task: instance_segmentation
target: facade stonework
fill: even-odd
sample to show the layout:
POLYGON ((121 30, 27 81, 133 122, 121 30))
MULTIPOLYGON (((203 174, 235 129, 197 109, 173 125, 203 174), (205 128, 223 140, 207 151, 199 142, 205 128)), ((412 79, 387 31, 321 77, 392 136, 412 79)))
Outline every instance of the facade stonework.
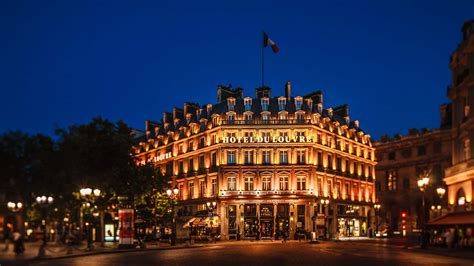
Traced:
POLYGON ((179 188, 179 222, 186 228, 194 216, 207 210, 206 202, 215 201, 217 205, 213 226, 218 227, 222 239, 253 238, 273 238, 285 235, 292 237, 298 233, 317 231, 320 237, 366 236, 374 223, 372 206, 375 201, 375 151, 369 135, 361 131, 358 120, 350 121, 347 105, 334 108, 323 109, 323 94, 319 91, 303 96, 290 97, 291 83, 286 83, 286 96, 272 97, 270 88, 256 88, 256 98, 244 97, 242 89, 218 86, 218 103, 201 106, 186 102, 183 109, 175 108, 172 113, 165 113, 162 121, 158 123, 148 121, 146 136, 135 149, 138 163, 151 163, 160 168, 172 187, 179 188))

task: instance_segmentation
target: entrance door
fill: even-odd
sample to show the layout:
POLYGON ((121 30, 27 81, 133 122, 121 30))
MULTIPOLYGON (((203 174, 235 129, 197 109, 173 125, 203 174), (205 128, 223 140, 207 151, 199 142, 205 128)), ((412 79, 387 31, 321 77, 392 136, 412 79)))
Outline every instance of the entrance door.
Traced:
POLYGON ((271 219, 261 219, 261 237, 264 238, 272 238, 273 234, 273 218, 271 219))
POLYGON ((268 239, 273 237, 274 223, 274 217, 273 212, 274 206, 269 204, 262 204, 260 207, 260 232, 261 238, 266 238, 268 239))

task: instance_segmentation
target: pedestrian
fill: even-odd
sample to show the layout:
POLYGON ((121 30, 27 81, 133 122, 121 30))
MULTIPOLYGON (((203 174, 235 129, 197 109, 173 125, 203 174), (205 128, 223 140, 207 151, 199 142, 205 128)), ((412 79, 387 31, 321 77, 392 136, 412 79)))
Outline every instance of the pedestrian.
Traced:
POLYGON ((452 247, 454 238, 452 234, 451 233, 450 229, 447 229, 444 235, 447 247, 450 248, 452 247))
POLYGON ((25 249, 24 247, 22 235, 17 231, 16 230, 13 234, 14 250, 15 253, 17 254, 21 254, 23 253, 25 249))
POLYGON ((10 243, 12 240, 12 224, 8 223, 5 229, 4 238, 5 248, 4 246, 4 251, 8 251, 10 243))

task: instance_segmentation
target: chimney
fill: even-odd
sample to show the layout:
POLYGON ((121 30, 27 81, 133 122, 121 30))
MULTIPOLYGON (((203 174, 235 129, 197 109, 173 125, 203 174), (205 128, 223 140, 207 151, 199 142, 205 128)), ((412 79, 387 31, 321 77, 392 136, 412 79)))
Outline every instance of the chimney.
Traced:
POLYGON ((291 85, 290 81, 287 81, 285 85, 285 98, 286 96, 288 103, 291 99, 290 100, 291 95, 291 85))

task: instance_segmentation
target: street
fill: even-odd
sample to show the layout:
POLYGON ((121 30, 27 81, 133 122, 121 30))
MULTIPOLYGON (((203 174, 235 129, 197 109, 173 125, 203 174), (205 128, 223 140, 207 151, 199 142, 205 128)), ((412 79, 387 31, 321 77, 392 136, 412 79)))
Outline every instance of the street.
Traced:
POLYGON ((470 265, 474 265, 474 260, 460 257, 450 257, 426 253, 416 250, 404 249, 398 246, 385 246, 372 243, 352 242, 325 242, 318 244, 310 244, 306 242, 293 242, 283 243, 278 241, 258 242, 224 242, 191 249, 185 249, 131 252, 114 254, 106 254, 60 259, 24 262, 20 265, 128 265, 243 265, 378 265, 470 265))

